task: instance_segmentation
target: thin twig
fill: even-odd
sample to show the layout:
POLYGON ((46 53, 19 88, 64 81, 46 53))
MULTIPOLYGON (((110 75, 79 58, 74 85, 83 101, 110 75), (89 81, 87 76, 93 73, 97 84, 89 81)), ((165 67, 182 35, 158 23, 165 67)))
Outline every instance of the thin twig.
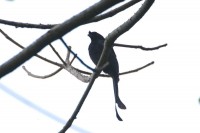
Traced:
MULTIPOLYGON (((65 61, 67 64, 71 65, 71 62, 69 61, 70 59, 70 51, 68 49, 67 54, 65 61)), ((70 50, 71 48, 71 46, 67 46, 69 47, 70 50)))
POLYGON ((51 44, 51 42, 49 45, 53 51, 64 65, 68 65, 66 63, 59 54, 56 50, 51 44))
POLYGON ((1 64, 0 69, 0 78, 4 77, 6 75, 11 72, 24 63, 35 55, 39 52, 50 43, 58 39, 81 25, 82 25, 87 21, 97 15, 113 6, 118 3, 122 1, 123 0, 102 0, 91 6, 88 8, 62 23, 63 24, 60 24, 51 29, 33 42, 24 49, 19 53, 14 56, 10 59, 5 62, 6 63, 1 64))
MULTIPOLYGON (((136 72, 137 72, 149 66, 154 64, 154 61, 151 62, 141 67, 137 68, 136 69, 123 72, 120 72, 119 74, 120 76, 133 73, 136 72)), ((84 74, 91 75, 92 73, 78 69, 79 68, 72 67, 75 69, 80 72, 84 74)), ((111 77, 109 75, 105 74, 101 74, 98 76, 103 77, 111 77)))
POLYGON ((77 54, 70 49, 69 48, 69 47, 66 43, 61 37, 60 39, 61 41, 70 52, 75 56, 76 56, 77 59, 87 68, 93 71, 94 71, 94 69, 85 63, 81 58, 77 56, 77 54))
MULTIPOLYGON (((118 6, 117 8, 107 12, 94 17, 95 18, 93 18, 86 22, 84 23, 86 24, 94 22, 97 22, 107 18, 111 17, 124 10, 127 9, 133 5, 141 1, 142 0, 132 0, 128 2, 123 5, 122 4, 119 8, 118 6)), ((6 20, 0 19, 0 24, 3 24, 11 26, 15 26, 16 28, 20 27, 21 28, 30 28, 45 29, 50 29, 55 26, 60 24, 34 24, 29 23, 17 22, 6 20)))
POLYGON ((0 19, 0 23, 3 24, 13 26, 17 27, 16 28, 20 27, 21 28, 34 28, 45 29, 49 29, 57 25, 58 24, 35 24, 27 23, 17 22, 6 20, 0 19))
POLYGON ((125 72, 120 73, 119 75, 123 75, 132 73, 137 72, 149 66, 154 64, 154 61, 151 62, 143 66, 136 69, 125 72))
MULTIPOLYGON (((63 69, 62 65, 53 61, 50 60, 42 56, 38 55, 35 56, 49 63, 57 66, 59 67, 61 67, 54 72, 59 71, 59 69, 63 69)), ((5 37, 6 38, 14 44, 23 49, 25 48, 9 36, 2 30, 0 28, 0 31, 5 37)), ((67 59, 69 59, 70 53, 71 52, 67 52, 66 62, 66 63, 71 65, 74 60, 76 58, 76 54, 70 62, 67 59)), ((79 69, 75 67, 72 68, 79 72, 83 74, 90 75, 93 73, 85 71, 79 69)), ((138 68, 133 70, 131 70, 124 72, 119 73, 119 75, 130 74, 128 73, 137 72, 135 71, 140 68, 138 68)), ((101 74, 98 76, 105 77, 110 77, 109 75, 105 74, 101 74)), ((141 70, 149 66, 148 64, 152 65, 150 64, 152 63, 148 63, 147 65, 140 67, 143 68, 139 70, 141 70)), ((43 76, 36 75, 39 77, 44 78, 43 76)), ((48 77, 48 75, 44 76, 47 77, 48 77)), ((71 49, 70 45, 69 48, 71 49)), ((51 75, 50 73, 49 75, 51 75)))
POLYGON ((76 58, 77 57, 77 53, 76 56, 75 54, 69 64, 71 65, 76 58))
POLYGON ((102 53, 99 62, 98 60, 98 64, 97 67, 102 66, 106 61, 109 55, 110 49, 112 46, 113 44, 114 46, 114 41, 121 35, 127 31, 135 25, 144 15, 149 9, 154 2, 154 0, 145 0, 144 2, 137 12, 129 19, 125 22, 110 33, 105 39, 103 52, 102 53))
POLYGON ((24 66, 21 67, 26 71, 28 75, 32 77, 37 78, 43 79, 48 78, 53 76, 62 70, 64 68, 59 68, 55 71, 50 74, 41 76, 37 75, 34 74, 27 70, 28 69, 24 66))
POLYGON ((105 13, 103 13, 94 17, 90 20, 87 22, 86 23, 98 22, 99 21, 103 20, 107 18, 112 17, 120 12, 121 12, 127 9, 137 3, 141 1, 142 0, 132 0, 130 1, 129 1, 126 3, 122 5, 121 6, 114 9, 105 13))
MULTIPOLYGON (((29 71, 27 70, 25 66, 22 66, 22 68, 26 71, 28 75, 35 78, 39 78, 43 79, 48 78, 53 76, 59 72, 64 68, 62 67, 58 68, 58 69, 50 74, 42 76, 37 75, 33 74, 29 71)), ((65 63, 69 64, 70 52, 69 50, 67 53, 67 55, 65 61, 64 60, 65 64, 67 64, 65 63)), ((50 43, 50 47, 51 45, 52 47, 55 51, 53 52, 58 53, 50 43)), ((71 49, 70 45, 69 48, 71 49)), ((58 55, 60 56, 59 53, 58 55)))
POLYGON ((0 28, 0 33, 1 31, 2 35, 5 35, 3 36, 14 44, 21 48, 22 49, 24 49, 24 47, 18 43, 9 36, 1 29, 0 28))
MULTIPOLYGON (((14 44, 21 48, 22 49, 26 48, 20 44, 13 39, 9 36, 2 30, 0 28, 0 32, 4 35, 4 37, 10 41, 14 44)), ((35 56, 51 64, 61 67, 62 65, 58 63, 48 59, 44 57, 37 54, 35 56)))
MULTIPOLYGON (((30 72, 29 73, 27 69, 28 74, 33 75, 32 77, 44 78, 50 76, 48 77, 53 76, 51 75, 57 71, 59 71, 59 69, 63 69, 63 68, 67 70, 67 71, 73 75, 78 79, 83 82, 87 82, 85 83, 89 82, 89 80, 90 78, 86 76, 83 75, 71 66, 69 65, 68 67, 64 66, 63 65, 52 61, 41 56, 37 55, 34 55, 37 57, 45 61, 47 61, 47 62, 60 67, 60 68, 56 70, 56 71, 51 74, 44 76, 35 75, 30 72)), ((10 37, 4 32, 0 29, 0 31, 8 40, 12 42, 19 47, 23 49, 25 48, 13 39, 10 37)), ((70 60, 69 62, 70 52, 68 51, 66 59, 66 63, 69 64, 70 60)), ((71 49, 71 46, 69 46, 69 49, 71 49)))
POLYGON ((129 48, 134 48, 143 50, 148 51, 156 50, 160 48, 165 47, 168 45, 166 44, 161 45, 154 47, 148 48, 138 45, 128 45, 124 44, 114 43, 114 46, 122 47, 129 48))
MULTIPOLYGON (((111 49, 114 42, 117 38, 118 37, 133 26, 148 10, 152 4, 153 4, 154 0, 146 0, 141 8, 142 10, 142 11, 139 9, 138 13, 136 18, 133 19, 136 19, 134 24, 130 25, 124 30, 122 31, 118 34, 114 33, 107 37, 105 41, 104 46, 103 52, 98 63, 96 67, 97 69, 98 70, 98 68, 102 68, 102 67, 105 63, 107 60, 109 53, 110 49, 111 49)), ((78 104, 74 112, 67 123, 64 127, 60 132, 61 133, 65 133, 65 132, 72 124, 81 108, 89 92, 90 91, 93 84, 95 80, 99 75, 101 72, 102 71, 94 71, 92 75, 91 79, 86 90, 78 104)))
MULTIPOLYGON (((154 0, 146 0, 141 7, 130 19, 125 22, 120 26, 114 30, 105 38, 103 51, 99 60, 96 67, 98 68, 102 66, 107 60, 109 56, 111 49, 113 46, 116 39, 131 28, 141 19, 151 6, 153 4, 154 0)), ((118 114, 118 113, 116 109, 116 105, 115 108, 115 109, 117 116, 118 114)))

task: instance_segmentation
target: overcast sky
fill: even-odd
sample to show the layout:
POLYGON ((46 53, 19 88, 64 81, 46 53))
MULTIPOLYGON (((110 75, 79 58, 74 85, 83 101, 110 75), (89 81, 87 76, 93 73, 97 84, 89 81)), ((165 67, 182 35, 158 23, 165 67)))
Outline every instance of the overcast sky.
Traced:
MULTIPOLYGON (((112 82, 111 78, 98 78, 95 83, 87 99, 73 124, 73 127, 68 131, 71 133, 83 132, 88 133, 100 133, 104 132, 129 133, 133 132, 142 133, 150 132, 155 133, 175 133, 179 132, 184 133, 200 133, 200 107, 199 103, 200 91, 200 63, 199 59, 200 55, 200 37, 199 39, 200 31, 200 4, 199 0, 184 1, 180 0, 173 1, 157 0, 143 18, 130 30, 115 41, 117 42, 132 45, 142 45, 146 47, 152 47, 167 43, 169 46, 153 51, 144 51, 137 49, 131 49, 115 47, 116 54, 119 62, 120 72, 137 68, 150 62, 155 60, 155 63, 141 71, 120 77, 119 87, 121 100, 127 105, 127 110, 118 110, 124 122, 120 122, 115 118, 114 101, 114 96, 112 82)), ((27 75, 23 69, 20 67, 0 80, 0 132, 6 133, 17 132, 23 133, 28 132, 35 132, 54 133, 59 131, 64 125, 73 112, 87 85, 86 83, 81 82, 64 70, 53 77, 46 79, 36 79, 27 75)), ((94 0, 59 1, 51 0, 36 1, 18 0, 11 1, 0 0, 0 18, 19 22, 51 24, 60 23, 93 4, 94 0)), ((88 55, 88 47, 90 40, 87 35, 89 31, 96 31, 105 36, 131 16, 140 7, 141 2, 133 7, 109 19, 100 22, 82 26, 64 36, 65 40, 80 57, 91 67, 95 67, 88 55)), ((0 28, 18 42, 24 46, 28 46, 36 39, 48 30, 17 28, 0 24, 0 28)), ((39 75, 47 75, 58 68, 54 66, 34 57, 24 64, 32 73, 39 75)), ((1 64, 22 50, 10 42, 0 34, 0 62, 1 64)), ((58 59, 48 46, 39 54, 58 62, 58 59)), ((66 55, 66 50, 60 41, 55 41, 53 44, 64 59, 66 55)), ((73 65, 83 70, 89 71, 79 62, 76 59, 73 65)))

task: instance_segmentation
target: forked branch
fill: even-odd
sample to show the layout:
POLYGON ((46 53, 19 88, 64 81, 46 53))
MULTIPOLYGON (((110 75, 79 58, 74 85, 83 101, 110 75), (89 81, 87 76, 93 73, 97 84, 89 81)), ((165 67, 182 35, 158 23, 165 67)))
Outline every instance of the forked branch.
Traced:
MULTIPOLYGON (((115 40, 121 35, 125 32, 129 30, 134 24, 140 20, 148 10, 151 6, 153 4, 154 0, 145 0, 144 4, 142 6, 137 12, 137 13, 130 18, 130 22, 126 22, 118 28, 115 30, 110 34, 109 34, 104 43, 104 48, 100 59, 96 67, 96 70, 99 70, 106 62, 109 55, 109 51, 111 50, 112 46, 113 45, 115 40)), ((91 77, 91 79, 81 99, 74 112, 67 123, 66 124, 63 128, 59 133, 65 133, 65 132, 72 124, 81 108, 86 98, 90 91, 95 80, 99 75, 102 72, 100 71, 94 71, 91 77)))
POLYGON ((68 33, 72 30, 78 27, 95 16, 108 9, 114 5, 122 1, 123 0, 102 0, 97 3, 83 11, 62 23, 54 27, 31 44, 28 46, 23 50, 12 58, 7 61, 0 66, 0 78, 1 78, 14 70, 28 60, 35 55, 50 43, 58 39, 64 35, 68 33))
MULTIPOLYGON (((96 22, 106 19, 115 15, 122 11, 127 9, 133 5, 141 1, 142 0, 132 0, 122 5, 121 6, 114 9, 105 13, 103 13, 94 17, 91 19, 85 22, 84 24, 88 24, 94 22, 96 22)), ((17 22, 6 20, 0 19, 0 24, 6 24, 4 25, 14 26, 18 28, 20 27, 21 28, 29 28, 46 29, 50 29, 57 25, 60 25, 58 24, 33 24, 29 23, 17 22)))
MULTIPOLYGON (((49 74, 45 75, 38 75, 34 74, 28 70, 24 65, 23 68, 27 73, 30 77, 31 76, 35 78, 40 78, 42 79, 51 77, 59 72, 64 68, 63 65, 48 59, 44 57, 37 54, 35 56, 51 64, 58 66, 59 68, 55 71, 49 74)), ((72 66, 73 65, 71 65, 74 60, 77 56, 78 55, 74 55, 73 59, 70 62, 69 59, 70 52, 68 52, 67 55, 65 62, 71 66, 71 67, 68 71, 76 69, 75 70, 83 74, 78 75, 79 74, 74 74, 76 75, 79 77, 83 77, 80 75, 84 74, 89 75, 93 74, 90 72, 84 71, 72 66)), ((8 35, 2 30, 0 28, 0 31, 4 37, 22 49, 24 49, 24 46, 23 46, 15 40, 8 35)), ((151 62, 141 67, 131 70, 130 70, 123 72, 119 73, 119 75, 129 74, 135 72, 136 72, 145 68, 153 64, 153 62, 151 62)), ((142 46, 129 45, 121 44, 119 45, 125 47, 130 48, 142 48, 143 50, 146 49, 156 50, 156 49, 164 46, 165 45, 161 45, 153 48, 146 48, 142 46)), ((103 74, 98 75, 101 77, 110 77, 109 75, 103 74)), ((82 80, 80 81, 89 82, 89 80, 88 80, 82 80)), ((58 54, 59 53, 55 51, 55 48, 53 48, 56 54, 58 54)), ((118 43, 113 44, 116 46, 118 46, 118 43)), ((79 78, 82 79, 86 79, 84 78, 79 78)), ((57 57, 61 58, 60 56, 57 57)), ((72 73, 71 71, 70 73, 72 73)))

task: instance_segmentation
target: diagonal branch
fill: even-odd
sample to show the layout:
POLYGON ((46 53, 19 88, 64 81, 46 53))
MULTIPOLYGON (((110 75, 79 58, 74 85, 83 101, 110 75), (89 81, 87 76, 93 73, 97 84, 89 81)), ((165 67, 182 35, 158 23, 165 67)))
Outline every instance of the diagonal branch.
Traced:
MULTIPOLYGON (((0 31, 4 36, 6 38, 14 44, 21 48, 22 49, 26 48, 20 44, 13 39, 9 36, 2 30, 0 28, 0 31)), ((44 57, 37 54, 35 56, 51 64, 61 67, 61 64, 58 63, 48 59, 44 57)))
MULTIPOLYGON (((117 8, 102 14, 94 17, 86 22, 84 23, 86 24, 94 22, 96 22, 100 21, 109 17, 111 17, 128 8, 137 3, 141 1, 142 0, 132 0, 119 7, 117 7, 117 8)), ((50 29, 55 26, 59 24, 35 24, 27 23, 17 22, 6 20, 0 19, 0 24, 10 25, 11 26, 15 26, 16 28, 20 27, 21 28, 30 28, 45 29, 50 29)))
MULTIPOLYGON (((89 82, 89 77, 87 76, 82 75, 82 73, 78 71, 74 68, 71 65, 72 61, 73 63, 74 57, 70 62, 69 59, 70 52, 68 51, 67 57, 66 59, 66 63, 70 65, 66 66, 58 63, 45 58, 39 55, 34 55, 37 57, 49 63, 57 66, 60 67, 60 68, 56 70, 56 71, 51 74, 43 76, 40 76, 33 74, 30 72, 24 67, 23 68, 28 74, 29 75, 33 76, 31 77, 42 78, 47 78, 54 75, 55 74, 64 68, 65 69, 70 73, 76 77, 78 79, 83 82, 87 82, 85 83, 89 82)), ((9 36, 3 31, 0 28, 0 32, 10 41, 19 47, 23 49, 25 48, 9 36)))
POLYGON ((99 61, 97 67, 97 68, 102 66, 106 61, 109 55, 111 48, 112 46, 113 48, 114 42, 120 35, 121 35, 127 31, 137 23, 144 15, 149 9, 154 2, 154 0, 145 0, 145 1, 139 9, 132 17, 117 28, 110 33, 106 38, 104 44, 104 48, 99 61))
MULTIPOLYGON (((29 70, 28 71, 24 65, 23 68, 27 73, 29 75, 36 78, 42 78, 40 79, 48 78, 54 75, 63 69, 62 65, 55 62, 39 55, 37 55, 35 56, 49 63, 57 66, 59 67, 61 68, 59 68, 55 71, 50 74, 42 76, 36 75, 32 73, 29 70)), ((132 73, 136 72, 145 68, 155 63, 153 62, 151 62, 141 67, 137 68, 136 69, 123 72, 120 72, 119 75, 131 74, 132 73)), ((23 49, 24 49, 24 47, 9 36, 2 30, 0 28, 0 32, 10 41, 19 47, 23 49)), ((72 66, 71 70, 74 69, 78 72, 84 74, 89 75, 93 74, 90 72, 84 71, 72 66)), ((114 46, 122 45, 122 47, 128 47, 130 46, 132 48, 136 48, 139 46, 132 45, 128 45, 115 43, 114 46)), ((71 65, 73 61, 76 57, 75 55, 72 60, 69 63, 69 60, 66 60, 67 65, 68 64, 71 65)), ((109 75, 105 74, 101 74, 98 76, 103 77, 110 77, 109 75)), ((147 48, 149 49, 153 49, 159 47, 160 49, 160 47, 165 45, 166 44, 162 45, 152 48, 147 48)), ((70 52, 68 52, 67 57, 66 59, 69 59, 70 52)), ((80 80, 84 82, 89 82, 89 80, 80 80)), ((144 46, 140 46, 138 47, 142 47, 144 46)), ((79 80, 81 79, 79 78, 78 78, 79 80)), ((82 76, 77 76, 80 77, 82 76)), ((85 78, 80 78, 83 79, 85 78)), ((147 49, 146 47, 145 49, 147 49)))
POLYGON ((112 17, 120 12, 121 12, 127 9, 137 3, 141 1, 142 0, 132 0, 128 2, 123 5, 121 5, 121 6, 114 9, 105 13, 98 15, 94 17, 90 20, 87 22, 86 21, 86 25, 88 23, 97 22, 107 18, 112 17))
MULTIPOLYGON (((100 59, 96 67, 96 70, 99 70, 99 68, 102 68, 106 62, 110 51, 112 46, 113 45, 115 40, 121 35, 129 29, 146 13, 151 6, 153 4, 154 0, 146 0, 142 6, 134 16, 136 16, 133 21, 135 22, 130 24, 131 25, 126 26, 126 28, 121 31, 117 34, 116 35, 116 30, 113 31, 112 34, 108 35, 108 36, 105 41, 104 46, 104 48, 100 59)), ((94 71, 91 77, 91 79, 87 87, 74 112, 67 123, 64 127, 59 133, 65 133, 65 132, 71 125, 75 119, 83 104, 87 96, 88 95, 95 80, 99 75, 102 72, 100 71, 94 71)))
MULTIPOLYGON (((154 0, 145 0, 145 1, 141 7, 130 19, 125 22, 120 26, 111 32, 105 39, 103 51, 96 67, 97 68, 98 68, 104 65, 108 58, 112 47, 113 47, 115 40, 121 35, 127 31, 131 28, 141 19, 151 6, 153 4, 154 0)), ((117 118, 119 117, 119 115, 117 111, 116 107, 115 105, 115 109, 117 118)))
POLYGON ((114 5, 122 1, 120 0, 102 0, 97 3, 83 11, 76 15, 71 18, 72 19, 67 20, 61 24, 54 27, 50 30, 35 41, 30 45, 23 50, 12 58, 0 66, 0 78, 1 78, 14 70, 22 64, 38 53, 41 50, 50 43, 56 40, 64 35, 68 33, 72 30, 83 24, 87 21, 93 17, 109 8, 114 5))
POLYGON ((72 115, 63 128, 59 133, 65 133, 71 126, 73 122, 76 118, 76 117, 80 110, 84 102, 92 87, 96 78, 97 78, 100 73, 100 72, 101 71, 100 69, 98 69, 91 75, 91 77, 90 81, 84 93, 79 102, 79 103, 76 108, 72 115))

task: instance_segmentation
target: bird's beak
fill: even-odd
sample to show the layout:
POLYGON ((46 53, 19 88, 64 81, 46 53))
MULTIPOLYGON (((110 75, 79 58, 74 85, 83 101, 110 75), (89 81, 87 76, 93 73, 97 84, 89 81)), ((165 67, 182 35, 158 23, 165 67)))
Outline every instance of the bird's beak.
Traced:
POLYGON ((90 38, 90 36, 92 32, 90 31, 89 31, 88 35, 90 38))

